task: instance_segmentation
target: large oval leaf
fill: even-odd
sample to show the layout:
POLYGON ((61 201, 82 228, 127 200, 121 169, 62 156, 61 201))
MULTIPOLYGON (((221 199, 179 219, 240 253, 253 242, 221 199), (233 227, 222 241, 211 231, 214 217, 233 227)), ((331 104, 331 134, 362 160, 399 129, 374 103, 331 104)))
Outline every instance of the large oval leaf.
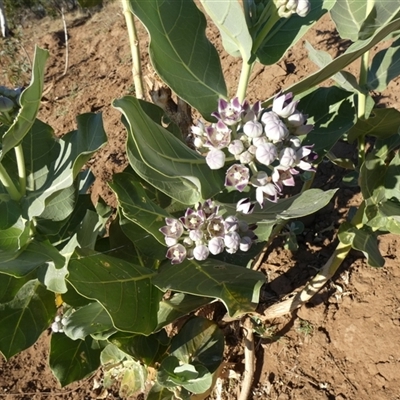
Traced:
POLYGON ((7 359, 12 356, 29 347, 35 343, 43 331, 47 329, 55 315, 56 309, 54 299, 54 294, 48 291, 36 280, 31 280, 24 285, 18 292, 13 300, 4 304, 0 304, 0 351, 7 359))
POLYGON ((85 249, 79 249, 76 258, 72 258, 69 264, 69 273, 68 280, 78 293, 85 297, 98 301, 106 310, 112 318, 115 327, 120 330, 136 333, 149 334, 153 332, 157 325, 157 314, 162 294, 150 281, 155 274, 152 270, 126 262, 120 259, 114 258, 85 249))
POLYGON ((171 290, 201 296, 216 298, 221 300, 227 308, 230 316, 235 316, 249 312, 254 310, 258 302, 260 289, 265 280, 265 276, 258 272, 238 266, 225 263, 215 260, 209 260, 200 263, 194 260, 185 260, 182 264, 176 265, 164 265, 159 274, 153 278, 153 283, 163 290, 171 290))
MULTIPOLYGON (((126 96, 113 102, 113 105, 123 113, 129 125, 128 134, 128 154, 140 156, 140 161, 149 167, 146 171, 146 176, 142 175, 144 171, 139 171, 135 169, 136 159, 130 160, 132 166, 142 178, 150 183, 155 184, 165 176, 167 180, 172 178, 190 182, 197 188, 196 199, 207 199, 212 197, 223 188, 224 180, 223 172, 210 170, 204 158, 186 145, 167 130, 152 120, 145 112, 141 105, 143 102, 131 96, 126 96), (152 179, 155 175, 156 181, 152 179)), ((157 189, 180 201, 184 199, 177 199, 177 193, 173 190, 176 188, 161 184, 157 189)), ((193 194, 189 197, 192 199, 193 194)))
POLYGON ((400 5, 397 1, 389 0, 370 0, 366 1, 352 0, 341 0, 336 2, 331 11, 331 16, 342 39, 349 39, 354 42, 360 39, 363 40, 368 38, 378 29, 394 19, 399 17, 400 9, 400 5))
POLYGON ((130 0, 130 5, 133 12, 147 28, 151 39, 149 48, 152 62, 155 69, 160 76, 178 95, 202 114, 204 118, 210 118, 210 114, 214 111, 219 97, 226 97, 227 91, 218 54, 216 50, 208 40, 205 34, 206 20, 204 16, 195 5, 192 0, 130 0))
POLYGON ((222 38, 224 48, 229 54, 235 57, 241 56, 244 62, 246 62, 251 58, 252 39, 248 30, 242 7, 237 0, 225 1, 205 0, 201 0, 201 3, 206 11, 220 31, 222 38))
POLYGON ((65 386, 73 382, 84 378, 96 370, 100 365, 100 356, 101 350, 98 343, 89 337, 84 340, 72 340, 64 334, 52 334, 49 363, 52 371, 62 386, 65 386))

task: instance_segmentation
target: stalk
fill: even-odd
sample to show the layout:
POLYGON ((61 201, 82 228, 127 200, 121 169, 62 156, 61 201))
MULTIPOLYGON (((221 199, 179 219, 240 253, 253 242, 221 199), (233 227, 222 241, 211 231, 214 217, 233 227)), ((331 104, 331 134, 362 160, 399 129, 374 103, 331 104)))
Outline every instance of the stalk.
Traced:
POLYGON ((140 53, 139 44, 133 15, 129 8, 128 0, 122 0, 123 11, 127 27, 132 57, 132 68, 133 80, 135 87, 135 92, 136 98, 140 99, 144 99, 142 78, 141 69, 140 53))
POLYGON ((22 196, 13 182, 11 178, 2 164, 0 162, 0 180, 3 185, 6 189, 12 200, 18 201, 20 200, 22 196))
MULTIPOLYGON (((359 87, 364 88, 367 82, 367 77, 369 62, 369 56, 370 52, 368 51, 362 55, 360 62, 359 87)), ((358 119, 365 119, 366 104, 367 98, 367 93, 359 91, 358 96, 357 115, 358 119)), ((358 168, 360 168, 363 163, 365 159, 365 147, 364 134, 358 138, 358 168)), ((372 11, 374 4, 374 0, 367 0, 366 15, 368 15, 372 11)))
POLYGON ((237 92, 237 98, 238 96, 240 102, 242 102, 245 98, 247 90, 248 84, 253 67, 255 63, 254 62, 250 63, 246 62, 243 62, 237 92))
MULTIPOLYGON (((293 311, 300 307, 307 302, 333 277, 352 248, 350 245, 339 242, 334 252, 329 259, 314 278, 311 279, 304 288, 293 297, 285 301, 274 305, 266 309, 263 314, 262 319, 272 319, 284 315, 293 311)), ((365 202, 363 201, 352 220, 351 223, 359 228, 362 226, 362 222, 365 206, 365 202)))
POLYGON ((21 197, 25 196, 26 192, 26 173, 24 155, 22 147, 22 145, 20 144, 14 148, 15 153, 16 157, 18 172, 20 191, 20 193, 21 197))

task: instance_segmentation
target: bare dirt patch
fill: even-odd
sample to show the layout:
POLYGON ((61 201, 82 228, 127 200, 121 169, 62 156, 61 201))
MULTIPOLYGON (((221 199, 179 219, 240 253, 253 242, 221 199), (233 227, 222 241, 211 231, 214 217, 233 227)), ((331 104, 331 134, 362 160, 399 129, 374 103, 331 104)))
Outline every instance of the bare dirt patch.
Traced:
MULTIPOLYGON (((257 363, 253 399, 314 399, 338 399, 400 400, 400 394, 400 253, 399 239, 391 234, 381 238, 380 247, 386 261, 385 268, 373 269, 367 266, 361 254, 353 252, 332 281, 306 306, 293 315, 272 321, 265 328, 264 336, 256 339, 257 363)), ((48 49, 51 55, 47 65, 45 88, 40 118, 55 128, 56 135, 61 135, 75 128, 75 115, 89 111, 102 112, 109 142, 88 164, 97 178, 91 192, 94 200, 100 195, 111 205, 116 206, 107 183, 114 173, 122 171, 127 165, 124 149, 126 135, 120 120, 120 113, 111 107, 114 98, 133 93, 129 48, 124 19, 118 2, 114 2, 92 16, 68 14, 67 19, 69 39, 69 65, 66 75, 62 75, 65 64, 65 48, 61 20, 46 19, 24 27, 21 42, 27 53, 32 56, 35 43, 48 49)), ((300 250, 294 254, 284 249, 278 239, 261 267, 271 281, 263 294, 265 301, 274 302, 302 286, 329 257, 334 246, 336 231, 345 218, 351 206, 360 203, 357 190, 344 187, 341 182, 344 170, 326 164, 321 166, 315 185, 322 188, 341 187, 333 202, 314 216, 305 220, 306 232, 299 238, 300 250)), ((49 333, 44 333, 40 341, 32 347, 8 361, 0 360, 0 397, 6 400, 19 399, 89 399, 104 398, 92 387, 99 375, 61 389, 47 366, 49 333)), ((265 99, 318 68, 308 60, 302 41, 292 49, 282 61, 271 67, 257 66, 250 84, 249 101, 265 99)), ((339 40, 330 19, 326 16, 305 38, 318 49, 326 49, 334 56, 343 51, 347 44, 339 40)), ((219 44, 219 33, 210 28, 208 35, 219 47, 224 73, 232 95, 238 82, 240 66, 237 60, 226 54, 219 44)), ((400 110, 399 79, 393 81, 385 92, 375 94, 381 106, 390 106, 400 110)), ((236 336, 228 339, 230 368, 239 372, 243 370, 241 344, 241 338, 236 336)), ((225 382, 223 398, 236 399, 240 382, 232 378, 225 382)), ((148 41, 144 28, 140 27, 143 68, 151 79, 156 79, 147 67, 149 62, 145 51, 148 41)), ((107 399, 119 399, 117 392, 108 391, 107 399)), ((352 148, 342 145, 341 151, 353 152, 352 148)), ((352 65, 349 69, 356 73, 358 66, 352 65)), ((3 76, 1 84, 9 84, 3 76)))

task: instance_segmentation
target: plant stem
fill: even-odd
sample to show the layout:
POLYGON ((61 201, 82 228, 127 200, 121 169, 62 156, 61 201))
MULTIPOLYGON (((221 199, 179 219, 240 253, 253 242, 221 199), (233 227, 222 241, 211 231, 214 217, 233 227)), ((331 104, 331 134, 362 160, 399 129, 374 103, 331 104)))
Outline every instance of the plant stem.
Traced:
POLYGON ((13 182, 11 178, 2 164, 0 162, 0 180, 3 185, 6 189, 12 200, 18 201, 20 200, 22 196, 13 182))
POLYGON ((136 98, 140 99, 144 99, 142 78, 141 69, 140 52, 138 39, 133 15, 129 8, 129 0, 122 0, 123 11, 127 27, 130 45, 132 57, 132 68, 133 80, 135 87, 135 92, 136 98))
POLYGON ((20 144, 14 148, 15 153, 16 157, 18 172, 20 191, 20 193, 21 197, 25 196, 26 190, 26 176, 25 161, 24 156, 23 149, 21 144, 20 144))
POLYGON ((239 83, 236 96, 238 97, 240 102, 241 102, 245 99, 248 85, 250 76, 254 65, 255 64, 254 62, 250 63, 246 62, 243 62, 240 76, 239 83))
MULTIPOLYGON (((368 51, 361 56, 360 64, 359 85, 364 91, 359 91, 358 96, 357 115, 358 119, 365 119, 366 110, 367 94, 365 87, 367 82, 367 78, 369 62, 369 56, 370 52, 368 51)), ((360 168, 363 163, 365 159, 365 138, 363 134, 358 139, 358 168, 360 168)), ((367 0, 366 11, 366 15, 367 17, 372 10, 374 5, 374 0, 367 0)))
MULTIPOLYGON (((346 257, 352 248, 350 244, 345 244, 340 241, 334 252, 329 259, 314 278, 311 279, 304 288, 293 297, 281 303, 275 304, 265 310, 261 319, 272 319, 289 313, 300 307, 311 299, 333 276, 339 268, 346 257)), ((362 225, 362 220, 365 208, 365 202, 363 201, 353 218, 351 223, 359 229, 362 225)))

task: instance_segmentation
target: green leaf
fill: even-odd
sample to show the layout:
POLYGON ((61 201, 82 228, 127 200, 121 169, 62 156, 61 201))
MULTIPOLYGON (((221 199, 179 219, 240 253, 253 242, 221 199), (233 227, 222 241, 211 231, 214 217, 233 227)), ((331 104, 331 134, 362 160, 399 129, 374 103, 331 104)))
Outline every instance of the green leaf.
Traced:
POLYGON ((360 170, 359 181, 363 198, 375 204, 379 204, 382 199, 382 194, 385 190, 384 187, 384 181, 387 169, 384 160, 374 157, 370 157, 363 163, 360 170))
POLYGON ((323 191, 322 192, 316 189, 309 189, 301 194, 286 210, 279 214, 279 217, 286 220, 300 218, 304 216, 312 214, 326 206, 331 200, 338 189, 334 189, 323 191))
POLYGON ((206 20, 192 0, 150 0, 146 1, 130 0, 130 6, 134 13, 146 27, 150 36, 149 50, 152 63, 156 71, 163 81, 174 90, 177 95, 196 109, 207 119, 214 110, 220 97, 226 97, 227 91, 217 51, 205 36, 206 20))
POLYGON ((173 393, 165 387, 156 382, 151 388, 147 396, 146 400, 172 400, 176 399, 176 398, 173 393))
POLYGON ((56 313, 54 294, 48 291, 36 280, 30 280, 22 286, 12 301, 4 304, 0 304, 0 351, 7 359, 27 348, 35 343, 43 331, 48 328, 56 313))
POLYGON ((58 333, 52 335, 51 342, 49 364, 53 373, 63 387, 75 381, 81 380, 95 371, 100 365, 100 356, 101 350, 96 341, 89 337, 84 340, 72 340, 64 334, 58 333))
MULTIPOLYGON (((53 129, 40 121, 36 121, 24 145, 24 151, 29 172, 28 177, 28 191, 25 207, 30 218, 40 216, 44 213, 49 199, 56 193, 71 186, 83 166, 95 152, 106 143, 106 135, 103 127, 101 114, 87 113, 77 117, 78 129, 67 134, 61 139, 56 139, 53 135, 53 129), (44 152, 46 150, 50 153, 44 152)), ((73 208, 69 207, 68 213, 72 212, 73 208)))
POLYGON ((25 276, 21 278, 16 278, 10 275, 0 274, 0 303, 6 303, 12 301, 12 300, 20 289, 24 285, 29 281, 35 278, 35 274, 30 274, 25 276))
POLYGON ((179 318, 185 316, 199 308, 208 304, 211 302, 210 298, 204 297, 195 296, 183 293, 174 293, 172 297, 166 300, 164 298, 160 303, 160 307, 158 313, 158 325, 157 330, 173 322, 179 318))
POLYGON ((49 242, 42 242, 34 241, 29 243, 29 245, 19 251, 0 253, 0 272, 17 277, 22 277, 30 273, 37 268, 44 265, 48 262, 55 262, 61 273, 64 264, 64 260, 63 256, 59 254, 58 250, 53 247, 49 242))
POLYGON ((308 114, 308 122, 314 124, 314 128, 303 140, 302 145, 313 145, 313 151, 319 154, 321 161, 323 157, 334 145, 354 124, 356 120, 355 110, 352 98, 353 94, 336 87, 329 88, 319 88, 309 94, 301 99, 298 108, 308 114))
POLYGON ((181 386, 193 393, 197 394, 199 393, 203 393, 209 389, 212 383, 212 376, 204 366, 200 365, 181 364, 178 358, 174 356, 169 356, 163 360, 157 374, 157 381, 164 386, 172 388, 181 386))
POLYGON ((361 40, 354 43, 347 49, 345 53, 335 59, 325 67, 310 75, 286 89, 287 92, 291 92, 294 94, 298 94, 304 92, 321 83, 343 69, 347 66, 361 57, 364 53, 383 40, 391 33, 400 29, 400 19, 396 19, 375 32, 375 34, 366 40, 361 40))
MULTIPOLYGON (((314 213, 327 205, 334 195, 337 189, 334 189, 326 191, 319 189, 310 189, 299 194, 283 199, 279 199, 277 203, 270 202, 266 202, 263 209, 258 208, 251 214, 240 217, 251 223, 258 224, 265 222, 265 226, 262 226, 261 230, 266 229, 267 231, 273 227, 270 224, 274 225, 279 219, 284 219, 288 220, 294 218, 300 218, 314 213)), ((224 207, 233 212, 235 205, 229 204, 231 205, 224 204, 224 207)))
POLYGON ((3 135, 2 142, 2 147, 0 151, 0 162, 6 153, 19 144, 30 129, 34 122, 39 109, 44 83, 44 69, 45 63, 49 55, 49 51, 36 47, 33 63, 31 83, 22 93, 19 100, 21 107, 17 117, 6 133, 3 135))
MULTIPOLYGON (((161 260, 165 259, 166 250, 165 241, 163 245, 152 235, 151 235, 137 224, 127 219, 124 215, 120 215, 120 227, 122 232, 130 241, 134 246, 136 251, 143 257, 143 255, 149 258, 154 261, 157 260, 161 260)), ((119 241, 116 245, 121 244, 119 241)))
POLYGON ((25 245, 29 238, 29 224, 20 216, 11 227, 0 231, 0 260, 5 252, 12 254, 21 249, 25 245))
POLYGON ((351 244, 352 248, 361 251, 367 259, 368 264, 373 267, 381 267, 384 265, 385 261, 379 251, 377 238, 378 236, 377 232, 372 231, 372 229, 368 226, 364 226, 360 229, 359 229, 347 223, 342 225, 338 235, 340 241, 345 244, 351 244))
POLYGON ((251 58, 252 39, 248 30, 242 7, 237 0, 229 1, 201 0, 201 3, 207 13, 211 18, 220 31, 224 48, 231 55, 235 57, 241 57, 245 63, 251 58))
POLYGON ((0 231, 6 230, 11 227, 17 222, 21 215, 21 211, 19 203, 9 198, 0 198, 0 216, 1 214, 0 223, 0 231))
POLYGON ((106 310, 112 319, 114 325, 117 329, 129 332, 145 334, 151 334, 157 325, 157 313, 162 293, 151 284, 151 279, 154 275, 153 271, 143 267, 85 249, 80 249, 76 251, 77 257, 70 260, 68 281, 78 293, 85 297, 98 301, 106 310))
POLYGON ((397 152, 391 161, 386 172, 384 183, 385 189, 385 198, 389 199, 393 198, 399 200, 400 198, 400 156, 397 152))
POLYGON ((400 38, 394 42, 386 49, 382 50, 375 55, 372 61, 372 63, 368 71, 367 86, 369 90, 380 91, 378 92, 385 90, 391 80, 400 75, 400 38))
POLYGON ((102 332, 110 331, 114 328, 110 317, 104 308, 98 302, 94 302, 80 308, 67 317, 65 323, 63 323, 63 331, 71 340, 83 339, 89 335, 102 332))
MULTIPOLYGON (((193 189, 187 204, 194 204, 193 199, 206 199, 212 197, 222 189, 224 181, 223 172, 210 170, 204 157, 200 155, 179 140, 164 128, 153 121, 144 111, 142 107, 143 102, 130 96, 126 96, 113 102, 114 107, 118 109, 123 113, 129 124, 128 135, 128 157, 135 172, 145 180, 154 185, 153 174, 154 170, 156 180, 164 176, 168 179, 171 178, 189 181, 197 187, 197 194, 193 189), (147 165, 150 169, 146 171, 146 176, 135 168, 135 160, 131 160, 131 155, 136 154, 140 157, 140 161, 147 165)), ((183 203, 180 195, 176 193, 174 187, 168 188, 168 180, 165 180, 166 186, 156 186, 159 190, 183 203)))
POLYGON ((378 29, 399 16, 400 7, 397 2, 390 0, 365 1, 353 0, 341 0, 336 2, 331 11, 331 16, 342 39, 349 39, 354 42, 369 38, 378 29), (367 16, 367 10, 371 2, 373 6, 367 16))
MULTIPOLYGON (((170 354, 177 357, 180 361, 187 364, 192 363, 199 363, 206 367, 208 371, 212 373, 217 370, 223 359, 224 345, 224 335, 216 323, 205 318, 199 317, 195 317, 188 320, 177 334, 173 338, 171 342, 170 354)), ((206 388, 203 392, 209 388, 206 388)))
POLYGON ((265 280, 265 276, 261 273, 244 268, 214 260, 209 260, 200 263, 194 260, 185 260, 182 264, 176 265, 166 265, 162 267, 159 274, 153 278, 153 283, 162 290, 171 290, 195 295, 220 299, 226 306, 231 317, 237 316, 254 310, 259 300, 259 295, 260 289, 265 280))
POLYGON ((382 139, 387 138, 397 133, 400 125, 400 111, 393 108, 375 108, 368 119, 359 119, 356 123, 350 130, 348 134, 348 139, 350 143, 357 139, 359 137, 364 137, 365 135, 372 136, 382 139))
POLYGON ((120 173, 113 176, 113 182, 109 184, 117 196, 119 206, 121 209, 124 216, 131 221, 136 224, 156 238, 159 242, 165 246, 164 235, 158 230, 165 225, 165 218, 171 216, 160 207, 149 199, 142 185, 136 181, 134 176, 132 174, 124 173, 120 173))
POLYGON ((312 25, 317 21, 328 11, 332 8, 335 3, 335 0, 315 0, 310 1, 311 9, 307 16, 302 18, 296 15, 289 18, 282 18, 274 25, 273 29, 269 32, 260 48, 257 50, 256 54, 260 62, 265 65, 271 65, 276 63, 285 55, 286 51, 301 39, 312 25))
MULTIPOLYGON (((355 76, 346 71, 341 71, 333 75, 332 78, 337 83, 346 91, 362 91, 358 84, 357 79, 355 76)), ((314 49, 311 44, 307 41, 305 41, 305 47, 308 52, 308 56, 310 60, 320 68, 322 68, 332 62, 332 56, 328 52, 314 49)))
POLYGON ((170 343, 170 341, 165 331, 164 330, 148 336, 138 335, 128 335, 122 332, 119 332, 112 336, 109 340, 122 351, 137 360, 143 363, 147 366, 155 366, 155 364, 160 362, 162 358, 166 353, 170 343))

